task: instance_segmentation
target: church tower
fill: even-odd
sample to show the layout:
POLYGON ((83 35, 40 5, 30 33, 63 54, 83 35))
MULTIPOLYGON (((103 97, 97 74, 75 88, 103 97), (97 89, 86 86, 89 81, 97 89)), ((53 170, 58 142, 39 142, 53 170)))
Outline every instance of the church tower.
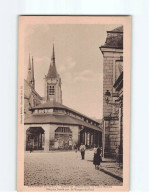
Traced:
POLYGON ((34 69, 33 56, 32 59, 32 65, 31 63, 30 56, 29 54, 29 59, 28 70, 27 81, 35 90, 35 84, 34 73, 34 69))
POLYGON ((29 60, 28 69, 27 81, 30 85, 31 83, 31 65, 30 54, 29 56, 29 60))
POLYGON ((32 58, 32 65, 31 76, 31 80, 32 86, 35 90, 35 85, 34 72, 34 67, 33 56, 32 58))
POLYGON ((60 103, 62 103, 62 96, 61 83, 61 79, 58 73, 57 73, 55 61, 55 57, 54 44, 53 47, 53 51, 51 59, 51 61, 48 73, 45 77, 45 97, 46 101, 54 101, 60 103))

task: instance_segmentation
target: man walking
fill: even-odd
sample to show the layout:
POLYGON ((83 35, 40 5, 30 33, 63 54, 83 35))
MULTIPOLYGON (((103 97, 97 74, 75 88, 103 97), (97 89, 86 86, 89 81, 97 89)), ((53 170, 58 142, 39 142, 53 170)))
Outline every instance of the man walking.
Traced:
POLYGON ((82 160, 84 160, 85 152, 86 148, 84 144, 83 146, 83 143, 81 143, 80 150, 82 158, 82 160))

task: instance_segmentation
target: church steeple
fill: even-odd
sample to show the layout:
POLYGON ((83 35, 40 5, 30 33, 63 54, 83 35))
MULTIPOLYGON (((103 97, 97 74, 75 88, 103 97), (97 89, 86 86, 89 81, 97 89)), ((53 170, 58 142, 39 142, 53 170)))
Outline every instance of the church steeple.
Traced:
POLYGON ((34 68, 33 55, 32 58, 32 66, 31 75, 32 87, 35 88, 35 84, 34 73, 34 68))
POLYGON ((54 44, 53 45, 53 52, 51 57, 51 61, 49 69, 47 76, 47 78, 57 78, 57 72, 55 62, 55 57, 54 44))
POLYGON ((30 85, 31 83, 31 79, 32 81, 31 74, 31 64, 30 55, 29 53, 29 57, 28 70, 27 81, 30 85))
POLYGON ((53 45, 53 53, 51 58, 55 64, 55 54, 54 47, 54 43, 53 45))
POLYGON ((53 43, 53 49, 52 53, 50 66, 48 72, 47 76, 45 76, 45 97, 46 101, 55 101, 61 103, 62 103, 62 98, 61 83, 61 79, 58 73, 57 72, 55 60, 55 56, 54 45, 53 43))
POLYGON ((27 82, 34 88, 35 88, 35 84, 34 73, 34 69, 33 56, 32 59, 32 63, 31 65, 30 53, 29 55, 29 60, 28 69, 27 82))

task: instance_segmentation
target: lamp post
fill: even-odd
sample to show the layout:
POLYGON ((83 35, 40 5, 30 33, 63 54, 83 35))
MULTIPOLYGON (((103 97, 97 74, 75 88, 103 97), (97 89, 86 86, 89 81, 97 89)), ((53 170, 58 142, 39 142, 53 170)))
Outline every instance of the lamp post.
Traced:
MULTIPOLYGON (((122 112, 123 108, 123 105, 122 100, 121 98, 119 103, 112 103, 114 102, 110 103, 109 100, 109 98, 111 95, 110 91, 108 89, 105 93, 105 99, 106 103, 111 105, 118 106, 119 106, 120 110, 120 116, 119 114, 120 120, 120 138, 119 153, 119 163, 122 163, 123 161, 123 157, 122 152, 123 148, 122 143, 122 127, 123 129, 122 125, 123 111, 122 112)), ((120 96, 116 93, 117 94, 112 94, 112 97, 118 97, 120 96)))

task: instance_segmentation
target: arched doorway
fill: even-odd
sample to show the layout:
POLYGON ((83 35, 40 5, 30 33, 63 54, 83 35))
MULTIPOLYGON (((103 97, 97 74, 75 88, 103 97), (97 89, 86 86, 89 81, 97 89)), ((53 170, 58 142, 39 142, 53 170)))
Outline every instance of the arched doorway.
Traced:
POLYGON ((54 148, 57 149, 61 149, 68 150, 70 149, 71 151, 72 147, 72 132, 69 127, 58 127, 55 131, 55 139, 54 148))
POLYGON ((42 145, 43 147, 43 143, 44 135, 43 137, 44 131, 42 127, 30 127, 26 132, 26 150, 30 150, 32 148, 34 150, 41 150, 43 149, 42 145))

